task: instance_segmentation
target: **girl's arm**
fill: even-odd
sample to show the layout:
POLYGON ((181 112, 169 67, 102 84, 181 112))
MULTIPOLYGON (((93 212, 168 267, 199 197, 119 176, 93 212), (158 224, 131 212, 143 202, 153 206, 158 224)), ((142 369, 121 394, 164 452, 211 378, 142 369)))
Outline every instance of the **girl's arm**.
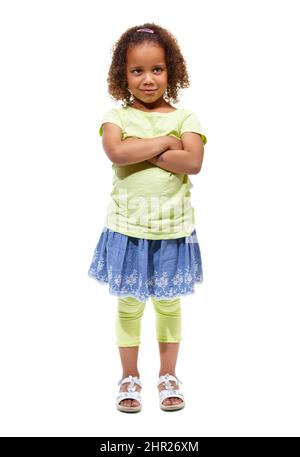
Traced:
POLYGON ((147 160, 148 161, 166 170, 177 173, 196 174, 200 172, 202 164, 204 152, 204 145, 200 134, 193 132, 184 132, 181 136, 181 140, 170 136, 170 145, 168 150, 160 154, 156 157, 147 160))
POLYGON ((172 136, 164 136, 153 138, 142 139, 134 137, 128 138, 122 141, 117 153, 118 155, 118 165, 125 165, 147 161, 165 170, 177 173, 196 174, 200 171, 203 158, 203 143, 198 134, 188 132, 182 135, 182 141, 172 136), (178 149, 183 147, 187 149, 178 149), (120 155, 120 150, 123 155, 120 155))
POLYGON ((168 171, 171 171, 177 173, 192 174, 196 174, 200 171, 198 169, 191 160, 191 153, 183 149, 181 150, 171 150, 171 149, 162 153, 155 157, 147 160, 155 165, 168 171))
POLYGON ((130 137, 120 142, 114 154, 116 159, 113 161, 116 165, 120 165, 122 166, 142 162, 159 154, 169 149, 170 137, 166 136, 160 136, 162 137, 148 138, 143 139, 134 137, 130 137))

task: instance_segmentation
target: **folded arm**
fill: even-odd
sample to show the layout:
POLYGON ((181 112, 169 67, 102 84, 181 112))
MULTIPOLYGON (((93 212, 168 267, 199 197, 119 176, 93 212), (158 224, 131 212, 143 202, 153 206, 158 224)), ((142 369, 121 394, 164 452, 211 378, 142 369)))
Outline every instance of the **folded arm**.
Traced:
POLYGON ((103 147, 110 160, 117 165, 123 166, 147 161, 163 169, 177 173, 194 174, 199 172, 202 164, 204 148, 200 134, 190 132, 186 132, 182 134, 181 140, 172 136, 163 136, 151 138, 140 138, 132 137, 122 140, 122 132, 120 127, 112 123, 103 123, 103 129, 104 133, 103 138, 103 147))
POLYGON ((175 173, 194 174, 198 173, 196 166, 191 159, 191 152, 184 150, 168 150, 155 157, 147 160, 157 166, 168 171, 171 171, 175 173))
POLYGON ((181 140, 183 149, 170 149, 152 158, 148 159, 148 161, 157 166, 166 170, 177 173, 196 174, 200 172, 202 164, 204 152, 204 147, 201 136, 199 134, 191 132, 186 132, 182 134, 181 140))

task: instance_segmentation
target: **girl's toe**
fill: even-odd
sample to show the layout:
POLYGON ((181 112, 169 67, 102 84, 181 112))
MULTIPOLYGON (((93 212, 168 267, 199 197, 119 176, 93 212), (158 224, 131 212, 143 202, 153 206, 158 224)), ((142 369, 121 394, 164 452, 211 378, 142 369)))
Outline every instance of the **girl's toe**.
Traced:
POLYGON ((123 406, 130 407, 134 407, 139 406, 139 402, 137 400, 133 400, 128 399, 124 400, 123 400, 119 403, 123 406))
POLYGON ((172 404, 177 404, 182 402, 181 399, 177 398, 172 398, 172 404))

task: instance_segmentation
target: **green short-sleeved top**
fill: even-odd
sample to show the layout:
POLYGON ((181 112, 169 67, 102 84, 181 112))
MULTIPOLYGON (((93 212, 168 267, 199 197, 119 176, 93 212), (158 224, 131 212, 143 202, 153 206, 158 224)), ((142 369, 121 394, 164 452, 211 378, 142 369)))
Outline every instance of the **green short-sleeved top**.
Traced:
MULTIPOLYGON (((168 171, 146 161, 137 163, 123 166, 112 164, 114 171, 111 199, 107 208, 104 225, 110 229, 129 236, 148 239, 174 239, 190 235, 195 227, 194 207, 192 207, 190 190, 193 186, 187 174, 168 171)), ((104 135, 102 125, 106 122, 110 122, 119 126, 122 131, 122 141, 128 137, 149 138, 171 135, 180 139, 183 132, 192 132, 199 133, 205 145, 207 141, 198 118, 195 113, 188 109, 178 109, 171 112, 145 112, 135 108, 128 106, 109 110, 103 116, 99 132, 100 136, 104 135)))

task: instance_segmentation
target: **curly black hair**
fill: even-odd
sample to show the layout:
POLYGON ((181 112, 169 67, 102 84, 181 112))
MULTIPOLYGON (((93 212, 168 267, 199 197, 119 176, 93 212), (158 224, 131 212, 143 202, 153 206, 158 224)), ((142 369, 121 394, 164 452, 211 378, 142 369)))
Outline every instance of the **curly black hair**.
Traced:
POLYGON ((126 63, 127 49, 146 41, 155 43, 164 49, 167 68, 168 80, 168 84, 164 98, 168 102, 178 103, 178 93, 181 88, 188 88, 190 83, 185 60, 181 52, 176 38, 166 29, 154 23, 147 22, 141 25, 132 27, 126 30, 111 48, 112 56, 112 61, 110 66, 107 80, 108 84, 108 92, 113 100, 123 100, 123 107, 129 106, 132 102, 131 97, 131 93, 129 92, 126 74, 126 63), (156 33, 142 32, 134 33, 141 28, 151 28, 156 33))

